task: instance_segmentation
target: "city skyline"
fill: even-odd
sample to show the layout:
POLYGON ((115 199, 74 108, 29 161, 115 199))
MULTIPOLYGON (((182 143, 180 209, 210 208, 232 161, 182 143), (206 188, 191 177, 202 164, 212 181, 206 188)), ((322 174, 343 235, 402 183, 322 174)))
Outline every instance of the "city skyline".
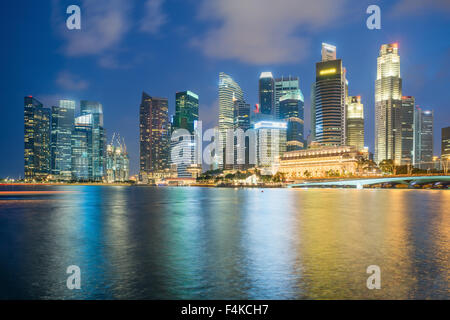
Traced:
MULTIPOLYGON (((126 70, 100 68, 93 57, 66 57, 56 50, 61 44, 61 39, 50 45, 54 50, 51 56, 56 59, 51 62, 45 59, 40 66, 25 64, 20 68, 19 73, 13 76, 10 83, 4 83, 8 93, 1 97, 6 106, 6 117, 12 120, 1 129, 3 134, 12 138, 2 140, 1 148, 10 150, 15 161, 2 160, 0 176, 19 176, 22 171, 23 144, 21 140, 23 129, 23 109, 19 107, 24 96, 31 94, 37 97, 47 108, 56 104, 58 99, 80 100, 86 98, 99 101, 104 105, 105 123, 109 141, 113 132, 120 132, 128 142, 130 156, 131 172, 136 175, 139 154, 137 140, 138 120, 137 109, 139 92, 147 91, 154 95, 168 98, 170 115, 174 113, 174 92, 182 90, 190 90, 200 95, 200 118, 204 123, 204 128, 215 125, 218 111, 217 94, 217 75, 221 70, 230 75, 242 88, 247 103, 253 106, 257 101, 257 78, 261 72, 270 71, 275 75, 298 76, 300 80, 300 85, 305 97, 305 139, 309 131, 310 85, 314 74, 312 62, 318 61, 320 54, 319 43, 326 42, 337 46, 339 54, 349 71, 348 77, 351 95, 361 95, 366 121, 365 140, 373 153, 374 127, 374 85, 377 51, 382 44, 398 41, 402 62, 403 92, 414 96, 419 106, 433 109, 435 114, 434 135, 435 154, 440 155, 440 129, 448 126, 449 112, 446 106, 448 100, 444 82, 448 57, 448 46, 438 41, 444 21, 435 15, 433 33, 430 39, 421 32, 415 32, 421 23, 430 22, 431 13, 410 13, 418 16, 419 21, 415 25, 401 28, 392 27, 394 23, 387 13, 393 6, 381 6, 384 16, 382 31, 370 31, 365 26, 364 4, 361 4, 361 21, 351 22, 361 28, 355 31, 355 35, 366 35, 368 39, 359 39, 364 43, 363 54, 353 52, 355 47, 350 40, 335 33, 331 34, 323 31, 318 35, 314 35, 312 44, 307 51, 307 57, 296 61, 286 58, 286 63, 277 61, 266 61, 258 64, 207 57, 200 57, 178 74, 175 81, 168 83, 169 76, 162 72, 156 79, 142 81, 137 78, 128 84, 124 82, 134 78, 134 66, 126 70), (47 81, 36 81, 22 76, 24 71, 44 73, 43 67, 50 70, 47 81), (88 73, 84 66, 77 71, 68 62, 78 64, 87 62, 89 66, 100 71, 98 76, 88 73), (106 80, 105 75, 132 73, 123 79, 106 80), (198 70, 195 79, 186 75, 194 68, 198 70), (207 61, 206 68, 201 66, 200 60, 207 61), (417 76, 417 66, 421 66, 422 73, 417 76), (123 93, 117 93, 117 86, 121 87, 123 93), (57 75, 57 83, 50 75, 57 75), (431 42, 434 46, 421 46, 431 42), (151 83, 158 80, 161 84, 151 83), (67 72, 58 72, 64 68, 67 72), (21 84, 17 84, 20 78, 21 84)), ((157 60, 144 60, 147 67, 154 66, 157 60)), ((59 38, 53 35, 46 39, 42 39, 43 43, 59 38)), ((163 67, 169 68, 164 57, 160 63, 163 67)), ((37 61, 42 53, 35 53, 33 61, 37 61)), ((341 30, 345 30, 349 26, 340 26, 341 30)), ((407 19, 407 16, 401 16, 396 19, 407 19)), ((186 49, 189 55, 193 54, 190 49, 186 49)), ((5 65, 6 72, 11 69, 5 65)), ((231 55, 230 59, 239 60, 231 55)))

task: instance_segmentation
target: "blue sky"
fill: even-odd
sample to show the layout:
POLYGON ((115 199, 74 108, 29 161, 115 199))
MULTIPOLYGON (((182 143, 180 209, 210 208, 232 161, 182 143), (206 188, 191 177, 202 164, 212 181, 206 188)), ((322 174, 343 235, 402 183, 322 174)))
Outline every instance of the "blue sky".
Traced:
POLYGON ((384 43, 398 42, 401 59, 401 75, 403 79, 403 95, 415 95, 417 105, 435 109, 435 154, 440 154, 440 128, 450 125, 450 95, 449 91, 450 61, 450 2, 446 0, 399 0, 395 1, 359 0, 148 0, 112 0, 30 1, 19 0, 0 2, 0 28, 2 47, 0 51, 1 76, 0 97, 1 118, 0 135, 0 177, 23 175, 23 96, 32 95, 49 107, 61 99, 87 99, 103 103, 108 142, 115 131, 125 138, 130 155, 132 173, 138 172, 139 142, 138 111, 142 90, 154 96, 167 97, 173 114, 175 91, 190 90, 200 95, 200 117, 206 129, 217 122, 218 107, 217 96, 218 73, 222 71, 232 76, 241 86, 249 103, 257 103, 258 78, 261 71, 271 71, 275 76, 288 75, 299 76, 301 88, 305 96, 306 135, 309 129, 310 88, 314 78, 315 62, 320 60, 321 42, 327 42, 337 46, 337 54, 347 68, 350 95, 361 95, 365 107, 366 129, 366 143, 373 152, 374 136, 374 84, 379 46, 384 43), (66 9, 71 3, 81 7, 81 30, 67 30, 66 25, 66 9), (366 26, 366 9, 372 3, 381 7, 381 30, 369 30, 366 26))

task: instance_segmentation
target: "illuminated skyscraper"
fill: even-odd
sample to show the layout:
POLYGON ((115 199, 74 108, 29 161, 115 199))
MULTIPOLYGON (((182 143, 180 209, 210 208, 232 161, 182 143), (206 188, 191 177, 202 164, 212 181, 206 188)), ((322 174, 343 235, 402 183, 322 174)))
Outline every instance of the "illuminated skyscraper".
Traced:
POLYGON ((362 150, 364 147, 364 111, 360 96, 349 96, 347 99, 347 145, 356 147, 357 150, 362 150))
POLYGON ((433 137, 434 115, 433 110, 425 110, 421 108, 417 107, 415 111, 414 124, 415 129, 414 148, 414 166, 418 167, 422 169, 428 169, 433 167, 433 162, 432 164, 434 148, 433 147, 433 137))
POLYGON ((76 117, 72 137, 72 180, 86 182, 92 180, 92 171, 93 167, 92 156, 92 131, 93 115, 91 114, 76 117))
POLYGON ((342 65, 342 59, 336 59, 336 50, 334 46, 322 43, 322 61, 316 64, 316 80, 313 89, 314 98, 312 100, 313 117, 312 122, 314 124, 313 135, 315 141, 323 145, 345 145, 346 141, 346 127, 345 123, 346 119, 346 101, 347 93, 346 72, 342 65))
POLYGON ((252 136, 253 132, 247 130, 251 128, 250 116, 251 112, 249 104, 242 100, 236 100, 234 103, 234 129, 237 135, 234 138, 234 163, 233 168, 239 170, 245 170, 251 166, 250 155, 250 146, 256 148, 255 141, 252 141, 253 144, 250 144, 251 134, 252 136), (242 132, 238 134, 236 130, 242 130, 242 132))
POLYGON ((441 158, 442 160, 446 159, 450 160, 450 127, 446 127, 441 129, 441 158))
POLYGON ((254 124, 254 128, 256 132, 257 144, 257 164, 259 168, 263 169, 263 174, 274 174, 279 163, 279 159, 286 150, 286 144, 287 122, 283 121, 261 121, 254 124))
POLYGON ((300 91, 299 82, 299 78, 297 77, 293 77, 289 76, 287 77, 283 77, 275 79, 275 117, 276 119, 280 119, 280 98, 285 95, 291 93, 297 93, 299 89, 300 91))
POLYGON ((402 86, 402 80, 400 76, 400 58, 398 52, 398 43, 386 44, 382 45, 377 60, 377 78, 375 84, 375 149, 374 160, 378 163, 386 159, 394 160, 397 165, 401 163, 402 152, 401 149, 402 144, 401 135, 401 108, 402 86))
MULTIPOLYGON (((223 150, 225 150, 227 134, 227 130, 233 131, 234 125, 234 102, 237 100, 244 100, 242 90, 238 84, 228 75, 222 72, 219 75, 219 133, 222 140, 221 144, 223 150)), ((223 164, 225 163, 224 159, 234 159, 234 148, 227 148, 218 159, 219 163, 219 167, 223 168, 223 164)), ((232 135, 228 138, 232 139, 232 135)))
POLYGON ((72 135, 74 128, 74 123, 75 101, 69 100, 60 100, 59 106, 52 106, 52 113, 51 138, 51 170, 53 179, 58 180, 63 180, 67 181, 72 179, 72 135))
POLYGON ((401 102, 401 112, 400 116, 401 128, 401 139, 402 143, 401 148, 401 164, 404 165, 409 164, 413 164, 414 150, 414 118, 415 102, 415 98, 411 96, 403 96, 401 102))
POLYGON ((106 178, 107 182, 111 183, 118 182, 124 182, 129 180, 129 160, 127 151, 125 143, 118 135, 114 134, 111 143, 107 145, 106 150, 107 159, 106 160, 106 178))
POLYGON ((259 103, 260 111, 261 115, 267 116, 267 120, 273 119, 275 112, 275 84, 273 76, 271 72, 262 72, 259 79, 259 103))
POLYGON ((50 152, 50 109, 46 108, 36 99, 30 96, 24 97, 24 166, 25 180, 30 181, 34 180, 39 181, 46 179, 50 172, 51 157, 50 152))
POLYGON ((199 99, 198 95, 190 91, 185 91, 181 92, 176 92, 176 99, 175 114, 173 119, 172 130, 183 128, 189 130, 192 134, 194 130, 194 121, 198 120, 199 106, 199 99))
POLYGON ((90 138, 89 145, 91 152, 89 159, 91 168, 92 167, 90 179, 92 181, 102 181, 106 174, 106 137, 103 120, 103 107, 99 102, 82 100, 80 103, 80 108, 81 116, 91 115, 91 129, 92 133, 90 138))
POLYGON ((302 93, 299 88, 297 91, 288 93, 279 98, 279 108, 280 120, 283 120, 287 122, 286 145, 286 150, 289 151, 299 150, 304 148, 304 98, 302 93))
POLYGON ((140 172, 141 178, 151 176, 155 173, 159 172, 169 167, 169 126, 168 103, 167 98, 160 98, 152 97, 143 91, 140 107, 140 172))

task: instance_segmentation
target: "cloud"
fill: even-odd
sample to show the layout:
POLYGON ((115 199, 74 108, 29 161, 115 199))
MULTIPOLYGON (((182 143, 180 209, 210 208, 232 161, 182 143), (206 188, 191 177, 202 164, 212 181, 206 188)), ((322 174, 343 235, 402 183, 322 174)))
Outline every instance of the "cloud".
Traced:
POLYGON ((159 31, 161 26, 167 22, 167 16, 162 12, 162 8, 163 0, 147 0, 145 4, 145 13, 143 17, 140 22, 140 30, 148 33, 155 34, 159 31))
POLYGON ((130 28, 129 14, 130 6, 130 2, 126 0, 83 0, 80 6, 81 10, 81 30, 68 30, 63 23, 64 29, 62 33, 66 41, 64 52, 67 56, 79 56, 97 54, 105 52, 118 44, 130 28))
POLYGON ((347 0, 280 0, 276 1, 270 0, 229 0, 225 1, 219 0, 204 0, 199 13, 199 19, 206 21, 212 21, 215 25, 203 35, 192 40, 192 45, 199 48, 206 56, 221 59, 236 59, 246 63, 257 64, 289 62, 299 61, 307 55, 309 44, 309 40, 305 35, 310 32, 332 27, 342 18, 346 11, 347 0), (298 31, 303 31, 304 36, 297 36, 298 31))
POLYGON ((67 90, 82 90, 87 88, 88 86, 88 82, 79 78, 78 76, 74 75, 67 71, 63 71, 58 74, 56 81, 57 84, 63 88, 67 90))
POLYGON ((450 12, 450 0, 429 0, 425 1, 421 0, 400 0, 394 5, 392 10, 390 14, 392 16, 399 16, 415 14, 422 14, 432 10, 440 11, 444 11, 450 12))

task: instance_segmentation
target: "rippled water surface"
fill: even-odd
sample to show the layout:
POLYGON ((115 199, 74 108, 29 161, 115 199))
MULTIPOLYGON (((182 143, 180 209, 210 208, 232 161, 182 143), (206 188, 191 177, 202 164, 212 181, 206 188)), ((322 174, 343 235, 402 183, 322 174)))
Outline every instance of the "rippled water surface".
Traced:
MULTIPOLYGON (((375 298, 392 299, 450 299, 450 191, 430 190, 274 189, 227 189, 217 188, 77 186, 42 187, 14 187, 14 190, 46 190, 73 191, 73 193, 49 195, 0 196, 0 299, 319 299, 375 298), (77 264, 81 269, 81 290, 68 290, 66 286, 66 267, 77 264), (366 267, 377 264, 381 269, 381 290, 368 290, 366 267)), ((13 187, 1 187, 3 191, 13 187)))

